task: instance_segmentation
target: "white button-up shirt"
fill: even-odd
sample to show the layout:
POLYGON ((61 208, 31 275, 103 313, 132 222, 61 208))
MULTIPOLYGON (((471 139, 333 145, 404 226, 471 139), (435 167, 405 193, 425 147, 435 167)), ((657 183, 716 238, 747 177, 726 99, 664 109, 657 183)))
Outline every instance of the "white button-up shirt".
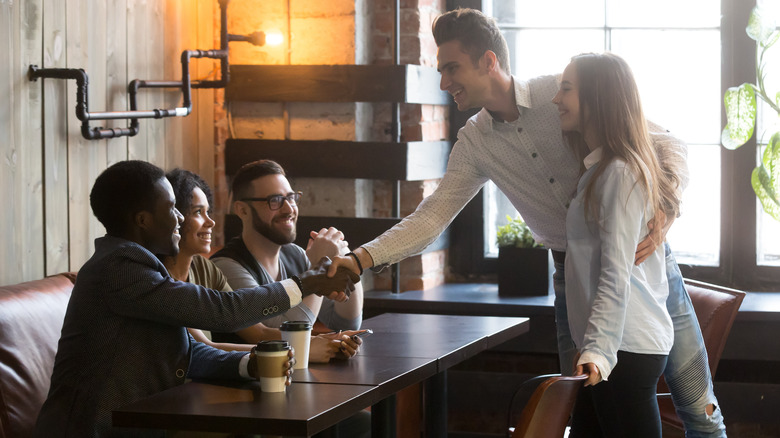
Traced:
MULTIPOLYGON (((507 197, 529 226, 536 240, 549 248, 562 251, 566 249, 565 220, 569 202, 574 196, 581 166, 563 139, 557 107, 551 101, 559 87, 559 76, 542 76, 525 82, 513 77, 515 100, 521 116, 513 122, 498 121, 484 108, 469 120, 461 130, 449 158, 448 168, 437 189, 420 204, 416 211, 379 237, 362 246, 370 253, 375 266, 396 262, 420 252, 434 241, 488 180, 492 180, 507 197)), ((685 156, 685 145, 664 132, 653 134, 654 144, 668 144, 685 156)), ((651 124, 651 130, 660 130, 651 124)))
POLYGON ((586 171, 582 176, 568 212, 566 225, 568 246, 565 267, 566 291, 569 325, 573 339, 581 354, 577 364, 592 362, 598 366, 603 379, 607 379, 617 362, 617 350, 645 354, 669 354, 673 341, 672 322, 666 308, 668 289, 665 267, 664 246, 660 245, 650 257, 639 266, 634 266, 634 256, 638 244, 648 232, 647 225, 654 213, 643 188, 637 182, 637 177, 623 160, 614 159, 596 181, 590 202, 597 204, 598 218, 594 218, 593 210, 584 206, 584 192, 601 157, 601 149, 597 149, 585 158, 586 171))

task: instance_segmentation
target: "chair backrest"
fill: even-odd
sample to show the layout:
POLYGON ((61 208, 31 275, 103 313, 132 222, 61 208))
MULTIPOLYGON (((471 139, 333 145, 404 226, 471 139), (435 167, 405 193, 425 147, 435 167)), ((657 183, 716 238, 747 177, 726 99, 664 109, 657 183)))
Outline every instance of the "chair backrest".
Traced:
POLYGON ((33 429, 38 413, 48 394, 53 366, 64 317, 75 279, 73 272, 28 282, 0 287, 0 438, 24 438, 32 436, 33 429))
POLYGON ((587 377, 585 374, 579 376, 558 376, 549 378, 540 384, 523 410, 519 421, 511 438, 562 438, 579 391, 587 377))
POLYGON ((712 376, 714 376, 727 339, 742 302, 747 293, 741 291, 697 281, 686 279, 685 283, 698 319, 708 356, 708 360, 712 376))
MULTIPOLYGON (((745 292, 693 280, 685 279, 686 290, 689 294, 700 326, 708 357, 708 362, 712 376, 714 377, 727 339, 742 302, 746 294, 745 292)), ((683 429, 683 423, 676 414, 671 398, 659 396, 659 405, 662 421, 667 424, 681 430, 683 429)), ((659 381, 658 388, 658 394, 668 393, 669 389, 662 377, 659 381)))

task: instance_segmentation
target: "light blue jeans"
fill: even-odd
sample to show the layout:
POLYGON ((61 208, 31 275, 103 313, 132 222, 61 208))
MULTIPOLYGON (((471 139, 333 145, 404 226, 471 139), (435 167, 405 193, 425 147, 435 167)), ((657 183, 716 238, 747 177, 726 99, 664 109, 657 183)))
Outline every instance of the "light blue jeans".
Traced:
MULTIPOLYGON (((686 436, 690 438, 707 437, 726 437, 725 424, 714 391, 706 351, 698 322, 689 296, 684 287, 682 276, 668 244, 665 243, 667 278, 669 286, 669 296, 667 300, 667 309, 672 319, 674 327, 674 344, 669 354, 664 376, 672 394, 672 398, 678 414, 685 426, 686 436), (711 416, 706 413, 706 406, 711 404, 716 406, 711 416)), ((555 263, 555 272, 553 276, 555 295, 555 308, 559 357, 562 375, 571 375, 574 370, 574 360, 577 351, 570 334, 566 308, 565 291, 564 264, 555 263)))

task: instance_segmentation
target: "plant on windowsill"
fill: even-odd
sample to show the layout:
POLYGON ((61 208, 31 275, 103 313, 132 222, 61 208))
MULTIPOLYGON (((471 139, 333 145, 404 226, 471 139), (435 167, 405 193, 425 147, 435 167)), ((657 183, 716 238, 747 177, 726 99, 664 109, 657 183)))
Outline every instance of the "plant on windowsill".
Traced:
POLYGON ((534 240, 531 231, 520 217, 513 219, 507 215, 508 223, 497 228, 497 243, 499 248, 498 265, 498 290, 500 296, 533 296, 548 295, 551 283, 551 276, 553 267, 548 250, 534 240))
MULTIPOLYGON (((765 84, 768 51, 780 40, 780 31, 776 30, 776 14, 769 10, 765 2, 759 1, 752 11, 746 30, 749 37, 756 41, 756 84, 745 83, 738 87, 729 88, 724 95, 724 101, 727 113, 728 123, 723 131, 721 140, 724 147, 733 150, 743 145, 752 137, 757 117, 757 97, 764 101, 780 116, 780 91, 776 92, 774 98, 770 97, 765 84)), ((780 221, 780 131, 775 124, 775 131, 770 137, 760 163, 752 172, 751 181, 752 186, 765 211, 776 220, 780 221)))

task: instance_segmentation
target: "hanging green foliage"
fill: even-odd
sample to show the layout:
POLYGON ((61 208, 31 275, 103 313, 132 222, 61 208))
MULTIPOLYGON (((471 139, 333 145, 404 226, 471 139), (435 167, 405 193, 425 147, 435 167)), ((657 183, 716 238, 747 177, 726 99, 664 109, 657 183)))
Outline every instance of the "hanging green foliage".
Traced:
MULTIPOLYGON (((751 14, 746 31, 748 36, 756 42, 756 84, 745 83, 738 87, 729 88, 724 95, 724 101, 728 122, 722 133, 721 140, 724 147, 733 150, 745 144, 753 135, 756 123, 758 100, 764 100, 780 117, 780 92, 776 92, 774 97, 770 97, 764 83, 767 74, 765 57, 768 51, 780 38, 780 33, 776 29, 776 14, 770 12, 759 2, 751 14)), ((780 132, 774 132, 764 152, 760 165, 753 170, 751 178, 752 186, 765 211, 780 222, 780 132)))

